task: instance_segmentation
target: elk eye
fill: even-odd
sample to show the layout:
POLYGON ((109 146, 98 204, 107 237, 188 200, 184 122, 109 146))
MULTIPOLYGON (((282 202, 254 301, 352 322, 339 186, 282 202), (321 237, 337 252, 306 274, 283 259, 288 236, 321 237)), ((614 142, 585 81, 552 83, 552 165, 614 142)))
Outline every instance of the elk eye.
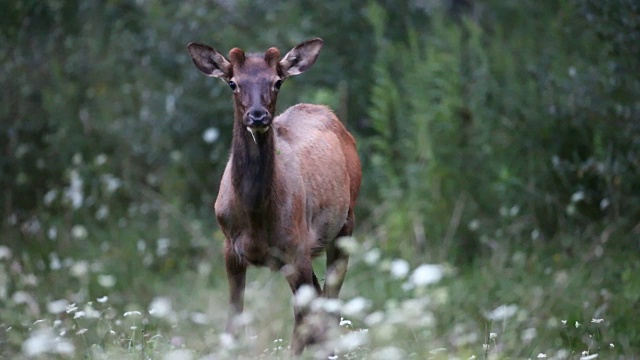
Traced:
POLYGON ((278 90, 279 90, 282 84, 282 81, 281 80, 277 80, 274 85, 275 89, 278 90))
POLYGON ((235 91, 237 87, 236 83, 233 81, 229 81, 228 84, 233 91, 235 91))

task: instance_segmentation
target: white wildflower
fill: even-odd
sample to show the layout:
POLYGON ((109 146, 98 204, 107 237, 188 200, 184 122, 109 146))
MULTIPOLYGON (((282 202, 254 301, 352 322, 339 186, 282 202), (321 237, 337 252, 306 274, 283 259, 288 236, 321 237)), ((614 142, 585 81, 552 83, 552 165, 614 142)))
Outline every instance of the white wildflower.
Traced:
POLYGON ((58 195, 58 191, 54 189, 50 189, 45 195, 43 201, 45 206, 49 207, 56 199, 58 195))
POLYGON ((567 325, 567 320, 561 320, 562 325, 565 326, 567 325))
POLYGON ((509 215, 513 217, 514 217, 519 214, 520 209, 518 205, 515 205, 509 209, 509 215))
POLYGON ((409 264, 406 260, 402 259, 396 259, 391 262, 390 269, 391 274, 393 278, 398 279, 402 279, 406 277, 409 272, 410 268, 409 264))
POLYGON ((211 127, 205 130, 202 135, 204 142, 210 144, 215 142, 219 137, 219 131, 217 128, 211 127))
POLYGON ((69 201, 74 209, 77 209, 81 207, 84 199, 83 186, 83 180, 80 175, 78 171, 75 169, 70 171, 70 185, 65 188, 65 199, 69 201))
POLYGON ((172 305, 170 299, 166 297, 155 297, 149 306, 149 314, 155 317, 162 318, 167 317, 171 313, 172 309, 172 305))
POLYGON ((101 314, 101 313, 93 308, 91 304, 86 304, 83 311, 81 312, 83 313, 85 318, 94 319, 100 318, 101 314))
POLYGON ((198 312, 194 312, 190 314, 190 318, 192 322, 198 324, 202 325, 206 325, 210 323, 210 319, 209 316, 203 313, 198 312))
POLYGON ((79 278, 83 277, 87 275, 89 270, 89 264, 87 261, 83 260, 75 263, 71 266, 70 272, 72 276, 79 278))
MULTIPOLYGON (((323 310, 329 313, 337 313, 339 312, 342 305, 342 302, 338 299, 325 299, 321 298, 324 300, 319 302, 322 310, 323 310)), ((312 304, 312 308, 314 308, 314 310, 318 310, 316 304, 320 298, 317 298, 312 304)))
POLYGON ((116 278, 112 275, 100 274, 97 279, 99 285, 103 287, 108 288, 113 287, 116 283, 116 278))
POLYGON ((87 237, 88 233, 86 229, 83 225, 74 225, 71 230, 71 234, 73 238, 78 239, 84 239, 87 237))
POLYGON ((10 259, 12 255, 12 253, 10 249, 6 246, 2 245, 0 245, 0 260, 6 259, 10 259))
POLYGON ((123 314, 124 317, 135 316, 140 316, 143 314, 139 311, 128 311, 123 314))
MULTIPOLYGON (((16 304, 34 304, 35 302, 34 298, 28 293, 24 291, 17 291, 12 295, 11 300, 16 304)), ((64 305, 62 308, 64 309, 64 305)))
POLYGON ((383 322, 385 318, 385 314, 381 311, 377 311, 372 313, 365 317, 364 322, 366 325, 371 327, 374 326, 383 322))
POLYGON ((39 232, 41 228, 41 224, 39 220, 35 217, 30 219, 22 224, 22 230, 27 233, 31 235, 33 235, 39 232))
POLYGON ((345 315, 350 316, 360 316, 366 309, 370 305, 370 301, 362 297, 356 297, 343 304, 342 311, 345 315))
POLYGON ((579 328, 581 324, 577 321, 575 321, 575 328, 579 328))
POLYGON ((406 359, 407 355, 405 351, 401 348, 394 346, 389 346, 374 350, 371 354, 371 359, 382 360, 397 360, 406 359))
POLYGON ((102 166, 103 165, 107 162, 108 158, 107 154, 101 153, 94 158, 94 164, 98 166, 102 166))
POLYGON ((605 320, 601 318, 592 318, 591 322, 597 324, 601 323, 605 320))
POLYGON ((401 285, 401 289, 406 292, 410 291, 416 288, 415 284, 414 284, 411 282, 406 282, 401 285))
POLYGON ((157 248, 156 252, 157 256, 167 256, 171 241, 167 238, 160 238, 156 240, 157 248))
POLYGON ((98 209, 95 214, 95 218, 98 220, 104 220, 108 217, 109 213, 109 208, 108 206, 103 204, 98 209))
POLYGON ((165 98, 165 110, 168 115, 172 115, 175 111, 176 97, 174 94, 168 94, 165 98))
POLYGON ((544 353, 539 353, 537 356, 538 359, 545 358, 548 356, 544 353))
POLYGON ((576 203, 581 201, 585 199, 585 194, 583 191, 579 191, 574 193, 571 195, 571 202, 576 203))
POLYGON ((69 314, 75 312, 78 308, 76 304, 74 303, 67 305, 65 310, 67 314, 69 314))
POLYGON ((139 239, 136 244, 137 250, 141 253, 143 253, 146 249, 146 243, 143 239, 139 239))
POLYGON ((230 334, 225 332, 221 334, 220 333, 219 339, 220 345, 224 348, 231 348, 235 346, 235 341, 234 336, 230 334))
POLYGON ((598 356, 598 354, 590 354, 592 355, 588 355, 580 357, 580 360, 589 360, 596 359, 598 356))
POLYGON ((615 348, 615 345, 612 343, 610 343, 609 346, 611 349, 615 348))
POLYGON ((87 332, 89 330, 85 328, 82 329, 78 330, 76 333, 76 335, 81 335, 87 332))
POLYGON ((351 321, 343 318, 341 318, 339 324, 339 326, 347 327, 351 327, 352 323, 351 321))
POLYGON ((111 174, 105 174, 101 176, 101 180, 106 189, 106 192, 110 194, 115 192, 116 190, 120 188, 122 184, 122 182, 123 181, 111 174))
POLYGON ((86 313, 87 312, 82 311, 78 311, 74 313, 73 319, 75 319, 85 317, 86 313))
POLYGON ((178 151, 179 150, 175 150, 170 152, 170 158, 175 162, 180 162, 182 159, 182 152, 178 151))
MULTIPOLYGON (((351 351, 367 343, 369 339, 368 332, 364 331, 353 331, 355 332, 350 332, 345 335, 340 337, 336 346, 338 350, 343 351, 351 351)), ((394 358, 386 357, 383 359, 392 359, 394 358)), ((373 356, 371 357, 375 359, 377 357, 373 356)))
POLYGON ((104 303, 108 301, 108 296, 105 295, 105 296, 97 298, 96 301, 99 303, 104 303))
POLYGON ((346 236, 338 238, 337 241, 337 246, 344 251, 349 254, 353 254, 358 252, 360 245, 356 240, 354 237, 346 236))
POLYGON ((72 343, 65 339, 58 338, 50 327, 43 329, 39 329, 31 332, 29 338, 22 343, 22 352, 28 357, 36 357, 45 354, 57 354, 69 356, 73 355, 75 349, 72 343))
POLYGON ((178 350, 173 350, 168 353, 164 355, 163 360, 190 360, 194 359, 194 355, 192 351, 191 350, 183 349, 176 349, 178 350))
POLYGON ((477 219, 473 219, 467 225, 470 230, 475 231, 479 229, 480 225, 480 221, 477 219))
POLYGON ((57 254, 55 252, 49 254, 50 262, 50 269, 53 270, 59 270, 62 266, 61 262, 57 254))
POLYGON ((501 305, 496 308, 490 312, 485 313, 485 317, 491 320, 496 321, 500 321, 505 320, 511 317, 517 313, 518 307, 513 304, 508 305, 501 305))
POLYGON ((81 153, 75 153, 72 158, 72 161, 74 165, 79 165, 83 163, 83 157, 81 153))
POLYGON ((537 337, 537 332, 536 328, 528 328, 524 330, 523 331, 521 335, 521 339, 523 343, 527 344, 531 343, 531 341, 537 337))
POLYGON ((38 284, 38 278, 33 274, 25 274, 22 278, 22 282, 27 286, 37 286, 38 284))
POLYGON ((296 292, 294 298, 294 306, 301 307, 305 307, 309 305, 318 295, 314 287, 310 285, 305 284, 300 287, 296 292))
POLYGON ((532 240, 537 240, 540 236, 541 235, 540 230, 536 229, 534 229, 533 231, 532 229, 530 236, 532 240))
POLYGON ((414 285, 419 286, 425 286, 431 284, 437 283, 442 279, 443 275, 443 269, 441 265, 423 264, 414 270, 410 278, 410 280, 414 285))
POLYGON ((55 240, 57 237, 57 228, 55 227, 50 227, 47 232, 47 234, 50 240, 55 240))
POLYGON ((365 263, 369 265, 373 265, 377 263, 381 256, 381 250, 377 248, 373 248, 365 253, 363 259, 365 263))
POLYGON ((58 300, 47 303, 47 311, 52 314, 58 314, 64 312, 69 304, 67 300, 65 299, 62 299, 58 300))
POLYGON ((489 334, 489 339, 493 339, 497 338, 497 333, 490 332, 492 333, 489 334))

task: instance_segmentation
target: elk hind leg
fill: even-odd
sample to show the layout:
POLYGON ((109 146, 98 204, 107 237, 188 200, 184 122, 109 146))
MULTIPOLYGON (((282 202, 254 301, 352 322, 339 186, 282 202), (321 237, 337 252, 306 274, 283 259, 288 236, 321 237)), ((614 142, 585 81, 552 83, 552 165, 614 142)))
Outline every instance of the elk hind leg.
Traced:
POLYGON ((328 242, 326 249, 326 271, 323 295, 328 298, 337 298, 346 276, 349 257, 349 254, 339 247, 336 242, 340 237, 351 236, 353 231, 354 223, 354 216, 353 209, 349 209, 347 220, 335 239, 328 242))

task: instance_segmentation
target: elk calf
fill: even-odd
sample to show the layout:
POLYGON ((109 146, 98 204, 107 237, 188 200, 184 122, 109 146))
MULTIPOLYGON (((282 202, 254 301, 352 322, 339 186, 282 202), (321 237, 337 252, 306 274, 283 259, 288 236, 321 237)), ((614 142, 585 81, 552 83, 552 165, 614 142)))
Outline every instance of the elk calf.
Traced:
MULTIPOLYGON (((233 332, 233 318, 243 311, 243 299, 247 265, 265 266, 283 271, 294 294, 304 283, 313 286, 320 295, 337 298, 346 274, 348 255, 335 245, 338 237, 351 235, 354 227, 354 209, 361 181, 361 169, 354 139, 333 112, 325 106, 306 104, 292 106, 279 116, 275 117, 277 95, 283 82, 289 76, 301 74, 315 63, 323 44, 322 39, 311 39, 296 46, 281 59, 279 50, 271 47, 263 54, 249 54, 236 47, 229 52, 228 59, 212 48, 204 44, 190 43, 188 49, 196 67, 206 75, 224 80, 233 91, 234 117, 231 154, 222 178, 215 208, 217 219, 225 236, 224 257, 230 291, 230 312, 225 331, 233 332), (322 290, 312 268, 312 259, 326 250, 326 281, 322 290)), ((314 339, 300 330, 305 311, 294 307, 295 323, 292 344, 293 351, 298 354, 314 339)))

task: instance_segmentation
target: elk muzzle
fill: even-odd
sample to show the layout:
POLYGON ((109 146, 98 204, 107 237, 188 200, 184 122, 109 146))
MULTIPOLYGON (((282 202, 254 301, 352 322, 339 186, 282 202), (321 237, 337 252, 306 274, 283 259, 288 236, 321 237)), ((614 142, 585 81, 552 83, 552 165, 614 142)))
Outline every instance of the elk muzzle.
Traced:
POLYGON ((251 134, 253 139, 257 144, 256 134, 262 134, 267 132, 271 124, 272 118, 271 114, 264 108, 251 108, 245 115, 243 120, 247 129, 251 134))

